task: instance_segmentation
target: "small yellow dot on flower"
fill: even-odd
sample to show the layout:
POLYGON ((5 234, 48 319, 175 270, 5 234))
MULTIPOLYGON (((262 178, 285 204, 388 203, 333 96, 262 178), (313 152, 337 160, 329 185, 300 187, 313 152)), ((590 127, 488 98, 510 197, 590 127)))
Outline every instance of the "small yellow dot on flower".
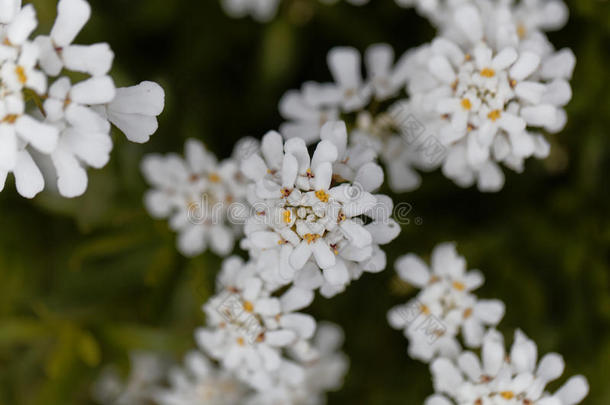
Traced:
POLYGON ((497 109, 490 112, 487 117, 491 120, 495 122, 495 121, 501 117, 501 113, 499 109, 498 111, 497 109))
POLYGON ((251 313, 254 309, 254 307, 253 303, 249 301, 245 301, 243 304, 244 310, 251 313))
POLYGON ((464 311, 463 316, 464 319, 469 319, 472 315, 473 314, 473 310, 472 308, 468 308, 464 311))
POLYGON ((420 308, 421 312, 425 315, 430 315, 431 311, 430 310, 426 305, 422 304, 420 308))
POLYGON ((469 54, 467 54, 466 53, 465 58, 466 61, 470 61, 472 58, 473 57, 469 54))
POLYGON ((338 223, 342 222, 346 220, 346 215, 342 212, 341 211, 338 215, 337 220, 338 223))
POLYGON ((472 108, 472 104, 470 100, 466 98, 465 98, 461 100, 461 104, 462 108, 466 110, 470 110, 472 108))
POLYGON ((523 39, 525 37, 526 33, 526 28, 523 24, 519 24, 517 28, 517 33, 519 37, 519 38, 523 39))
POLYGON ((15 114, 12 114, 5 116, 3 120, 2 121, 10 124, 14 124, 16 121, 18 117, 19 116, 15 114))
POLYGON ((310 234, 306 234, 303 238, 308 244, 310 244, 318 240, 320 236, 321 235, 315 234, 314 234, 308 233, 310 234))
POLYGON ((237 338, 237 342, 239 346, 245 346, 245 341, 242 337, 238 337, 240 338, 237 338))
POLYGON ((323 202, 328 202, 329 198, 329 194, 327 193, 323 190, 318 190, 320 191, 316 191, 315 194, 318 199, 323 202))
POLYGON ((289 224, 291 221, 291 211, 287 210, 286 209, 283 213, 283 221, 287 224, 289 224))
POLYGON ((217 173, 212 173, 208 176, 209 180, 213 183, 217 183, 220 182, 221 178, 220 177, 217 173))
POLYGON ((306 171, 306 175, 308 178, 312 178, 315 177, 310 168, 309 167, 306 171))
POLYGON ((517 81, 515 79, 511 79, 513 80, 510 80, 510 85, 513 89, 517 84, 517 81))
POLYGON ((486 68, 482 69, 480 74, 484 77, 491 78, 495 76, 495 70, 490 68, 486 68))
POLYGON ((285 197, 289 197, 292 192, 292 190, 287 188, 283 188, 281 191, 282 196, 285 197))
POLYGON ((504 398, 504 399, 509 400, 514 398, 515 394, 511 391, 504 391, 499 394, 504 398))
POLYGON ((456 281, 455 280, 452 284, 453 288, 459 291, 461 291, 465 290, 465 285, 463 283, 456 281))
POLYGON ((15 70, 16 74, 18 79, 21 84, 25 84, 27 81, 27 76, 26 76, 24 68, 21 66, 17 66, 15 70))

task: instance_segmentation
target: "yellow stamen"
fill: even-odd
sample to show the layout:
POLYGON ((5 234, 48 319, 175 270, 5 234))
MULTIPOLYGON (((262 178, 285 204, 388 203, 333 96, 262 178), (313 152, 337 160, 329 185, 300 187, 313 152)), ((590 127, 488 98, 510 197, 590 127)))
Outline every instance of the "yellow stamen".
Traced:
POLYGON ((488 77, 486 78, 491 78, 495 76, 495 70, 490 68, 485 68, 481 70, 481 76, 488 77))
POLYGON ((491 120, 495 122, 497 120, 501 117, 501 111, 496 109, 490 112, 487 117, 491 120))
POLYGON ((17 66, 15 70, 17 77, 19 81, 22 85, 26 83, 27 81, 27 76, 26 76, 24 68, 20 66, 17 66))
POLYGON ((320 235, 316 234, 314 234, 308 233, 310 234, 306 234, 303 238, 308 244, 310 244, 316 241, 320 238, 320 235))
POLYGON ((240 338, 237 338, 237 341, 238 345, 243 346, 245 346, 245 341, 242 337, 238 337, 240 338))
POLYGON ((465 58, 466 61, 470 61, 472 58, 473 57, 469 54, 467 54, 466 53, 465 58))
POLYGON ((2 121, 10 124, 14 124, 18 118, 18 115, 14 114, 10 114, 10 115, 5 116, 3 120, 2 121))
POLYGON ((463 316, 464 319, 468 319, 472 316, 473 312, 473 309, 471 308, 469 308, 464 311, 463 316))
POLYGON ((323 190, 318 190, 320 191, 316 191, 315 194, 318 199, 323 202, 328 202, 329 198, 329 194, 327 193, 323 190))
POLYGON ((215 183, 216 183, 220 182, 221 178, 220 177, 217 173, 211 173, 208 177, 210 182, 215 183))
POLYGON ((519 24, 517 28, 517 33, 519 37, 521 39, 525 37, 527 31, 524 25, 523 24, 519 24))
POLYGON ((287 224, 289 224, 291 221, 291 211, 287 210, 286 209, 283 213, 283 221, 287 224))
POLYGON ((466 98, 464 98, 463 100, 462 98, 461 104, 462 108, 466 110, 470 110, 472 108, 472 104, 470 100, 466 98))
POLYGON ((431 311, 430 310, 426 305, 422 304, 420 308, 421 312, 425 315, 430 315, 431 311))
POLYGON ((253 303, 249 301, 245 301, 243 304, 244 310, 251 313, 254 309, 254 307, 253 303))
POLYGON ((504 399, 509 400, 514 398, 515 394, 511 391, 504 391, 499 394, 504 398, 504 399))
POLYGON ((344 221, 345 219, 346 221, 346 215, 342 212, 341 211, 338 215, 337 222, 339 223, 344 221))
POLYGON ((314 176, 314 175, 309 167, 306 171, 306 174, 308 178, 313 178, 314 176))
POLYGON ((465 290, 465 285, 463 283, 456 281, 455 280, 452 284, 453 288, 459 291, 461 291, 465 290))
POLYGON ((292 190, 287 188, 283 188, 281 191, 283 197, 289 197, 292 192, 292 190))

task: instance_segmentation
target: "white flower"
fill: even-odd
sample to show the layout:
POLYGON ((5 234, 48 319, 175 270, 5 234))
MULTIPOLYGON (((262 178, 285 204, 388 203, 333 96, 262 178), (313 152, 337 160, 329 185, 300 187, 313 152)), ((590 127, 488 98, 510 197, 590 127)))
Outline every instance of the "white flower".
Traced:
POLYGON ((545 386, 560 377, 564 370, 564 362, 562 357, 555 353, 547 354, 538 361, 537 348, 535 343, 518 330, 515 334, 515 339, 508 357, 505 351, 502 335, 494 330, 490 330, 485 337, 482 349, 482 361, 472 352, 463 352, 456 361, 445 358, 439 358, 432 363, 430 368, 433 375, 436 394, 426 401, 426 405, 449 405, 453 404, 468 405, 509 405, 525 403, 533 405, 574 405, 579 403, 587 396, 589 389, 587 381, 583 376, 572 377, 557 391, 553 394, 545 391, 545 386))
POLYGON ((157 129, 155 116, 163 110, 163 91, 159 86, 148 82, 135 88, 116 91, 113 81, 108 75, 114 56, 107 43, 88 46, 71 44, 89 18, 92 10, 86 0, 60 0, 57 5, 58 15, 49 36, 39 36, 33 42, 28 39, 37 24, 33 5, 22 6, 20 1, 7 0, 0 5, 0 36, 2 42, 0 52, 0 192, 4 187, 7 175, 13 173, 16 181, 17 191, 26 198, 32 198, 45 188, 45 181, 41 168, 45 168, 45 176, 52 181, 57 181, 57 189, 63 197, 78 197, 87 189, 87 166, 101 168, 107 163, 112 146, 109 118, 134 141, 143 142, 157 129), (49 81, 60 74, 62 70, 83 73, 91 76, 73 85, 67 77, 61 77, 47 85, 49 81))
POLYGON ((169 371, 169 377, 170 387, 166 389, 158 389, 154 394, 155 403, 159 405, 240 405, 246 391, 245 386, 231 375, 228 371, 219 369, 213 364, 199 351, 193 350, 186 355, 184 361, 184 368, 177 367, 169 371))
POLYGON ((157 117, 163 111, 164 103, 164 91, 157 83, 147 81, 131 87, 117 89, 115 98, 106 107, 106 113, 108 120, 123 132, 130 141, 138 143, 144 143, 148 141, 151 135, 155 133, 158 127, 157 117))
POLYGON ((242 162, 242 172, 254 182, 249 188, 249 201, 256 212, 246 224, 246 246, 256 258, 264 250, 277 249, 285 278, 284 283, 293 282, 297 272, 304 268, 310 259, 323 271, 325 281, 331 286, 341 289, 351 280, 349 266, 356 263, 366 271, 378 243, 387 243, 399 233, 399 226, 389 218, 386 205, 380 205, 379 199, 370 193, 381 185, 384 173, 374 164, 358 174, 350 184, 334 173, 333 166, 340 153, 344 153, 347 136, 344 125, 332 122, 323 127, 324 139, 318 145, 314 154, 311 158, 303 141, 297 137, 284 143, 278 133, 271 132, 263 138, 260 154, 254 154, 242 162), (363 223, 365 217, 374 220, 371 224, 363 223))
POLYGON ((260 22, 266 22, 270 20, 275 16, 277 9, 280 0, 222 0, 222 4, 224 9, 228 15, 234 18, 239 18, 251 15, 256 20, 260 22))
POLYGON ((285 356, 284 350, 304 340, 312 339, 317 325, 312 317, 295 311, 307 306, 311 301, 297 299, 288 292, 279 297, 273 296, 260 277, 255 275, 245 278, 241 278, 231 285, 226 286, 204 306, 207 322, 207 326, 198 330, 196 334, 198 344, 207 354, 221 363, 224 368, 233 372, 244 382, 259 390, 269 389, 280 371, 290 370, 296 384, 304 379, 302 367, 294 365, 294 361, 285 356))
POLYGON ((486 300, 478 299, 471 292, 480 287, 484 281, 482 274, 478 270, 466 271, 466 263, 463 257, 457 255, 454 244, 446 243, 438 246, 433 250, 430 269, 419 257, 411 254, 401 257, 396 264, 397 273, 401 279, 421 289, 417 296, 406 304, 392 308, 388 314, 388 320, 391 326, 397 329, 402 329, 409 342, 409 356, 427 362, 438 356, 455 358, 461 351, 461 346, 457 338, 460 333, 466 346, 473 348, 480 347, 487 327, 497 325, 504 315, 505 309, 504 304, 498 300, 486 300))
POLYGON ((415 72, 410 76, 409 90, 411 94, 419 94, 443 122, 439 130, 439 139, 448 149, 442 172, 461 186, 469 186, 476 181, 481 191, 496 191, 504 185, 504 175, 496 163, 503 163, 513 170, 522 171, 524 159, 532 156, 545 157, 548 153, 548 142, 537 131, 557 132, 565 126, 566 116, 563 106, 571 99, 570 79, 574 65, 574 55, 568 50, 555 53, 543 34, 538 32, 521 41, 513 41, 509 31, 495 27, 497 35, 488 35, 485 14, 470 3, 455 9, 453 20, 455 32, 461 32, 464 40, 456 43, 443 37, 438 38, 430 45, 417 51, 412 57, 421 64, 420 72, 415 72), (485 43, 484 38, 496 38, 485 43), (559 61, 563 68, 556 68, 559 61))
POLYGON ((279 404, 322 405, 326 403, 325 393, 339 389, 343 384, 343 380, 348 368, 348 361, 345 355, 339 351, 344 338, 342 329, 336 325, 328 323, 320 323, 315 336, 310 342, 305 342, 299 347, 294 349, 300 359, 299 363, 304 367, 304 381, 296 386, 290 381, 290 374, 281 373, 272 388, 252 395, 246 402, 247 405, 275 405, 279 404))
POLYGON ((154 188, 145 195, 145 204, 150 214, 156 218, 169 218, 171 228, 179 234, 177 243, 179 251, 187 256, 195 256, 205 251, 208 247, 218 255, 227 256, 233 249, 236 233, 232 223, 237 223, 239 218, 230 215, 237 203, 243 208, 244 185, 236 163, 233 158, 220 162, 197 140, 189 139, 185 146, 185 160, 174 154, 165 156, 155 155, 146 156, 142 162, 142 171, 147 180, 154 188))
POLYGON ((104 369, 93 388, 93 397, 100 403, 104 405, 148 405, 153 398, 153 392, 157 386, 161 383, 166 372, 166 367, 163 360, 152 353, 136 352, 130 353, 130 363, 131 369, 127 379, 123 381, 114 367, 108 367, 104 369))

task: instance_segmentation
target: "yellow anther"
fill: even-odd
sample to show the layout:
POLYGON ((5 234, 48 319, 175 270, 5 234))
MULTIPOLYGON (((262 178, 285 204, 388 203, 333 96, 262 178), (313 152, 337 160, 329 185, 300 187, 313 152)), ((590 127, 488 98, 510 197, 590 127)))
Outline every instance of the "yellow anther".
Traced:
POLYGON ((466 98, 465 98, 461 100, 461 104, 462 108, 466 110, 470 110, 472 108, 472 104, 470 100, 466 98))
POLYGON ((501 117, 501 111, 496 109, 496 110, 491 111, 487 116, 489 119, 495 122, 497 120, 501 117))
POLYGON ((240 338, 237 338, 237 342, 239 346, 245 346, 245 341, 242 337, 238 337, 240 338))
POLYGON ((526 27, 522 24, 519 24, 517 28, 517 33, 520 39, 524 38, 527 32, 527 31, 526 27))
POLYGON ((328 202, 330 197, 328 193, 327 193, 323 190, 318 190, 320 191, 316 191, 315 194, 318 199, 323 202, 328 202))
POLYGON ((310 244, 316 241, 320 238, 320 235, 316 234, 314 234, 308 233, 310 234, 306 234, 303 238, 308 244, 310 244))
POLYGON ((461 291, 465 290, 465 285, 463 283, 456 281, 455 280, 452 284, 453 288, 459 291, 461 291))
POLYGON ((509 400, 513 399, 515 395, 512 391, 504 391, 500 393, 500 394, 504 399, 509 400))
POLYGON ((221 180, 220 176, 216 173, 210 173, 208 177, 210 182, 215 183, 217 183, 221 181, 221 180))
POLYGON ((251 313, 254 309, 254 307, 253 303, 249 301, 245 301, 243 304, 244 310, 251 313))
POLYGON ((27 81, 27 77, 25 73, 25 69, 21 66, 17 66, 15 70, 18 80, 22 85, 26 83, 27 81))
POLYGON ((473 309, 471 308, 469 308, 464 311, 463 316, 464 319, 468 319, 472 316, 473 312, 473 309))
POLYGON ((287 210, 286 209, 283 213, 283 221, 287 224, 291 223, 291 211, 287 210))
POLYGON ((5 122, 10 124, 14 124, 18 118, 18 115, 14 114, 10 114, 10 115, 5 116, 2 122, 5 122))
POLYGON ((430 310, 426 305, 422 304, 421 303, 420 311, 425 315, 430 315, 431 311, 430 310))
POLYGON ((485 68, 481 70, 480 74, 484 77, 491 78, 495 76, 495 70, 490 68, 485 68))
POLYGON ((281 191, 282 196, 285 197, 289 197, 292 192, 292 190, 287 188, 283 188, 281 191))

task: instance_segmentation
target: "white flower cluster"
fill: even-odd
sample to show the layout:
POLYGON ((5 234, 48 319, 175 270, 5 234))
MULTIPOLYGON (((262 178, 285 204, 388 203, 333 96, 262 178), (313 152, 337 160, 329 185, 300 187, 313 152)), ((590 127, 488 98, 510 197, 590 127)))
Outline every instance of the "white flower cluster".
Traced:
POLYGON ((195 256, 205 251, 207 247, 220 256, 227 256, 233 250, 235 239, 240 231, 236 225, 240 208, 244 208, 246 180, 241 174, 235 159, 227 159, 221 162, 197 140, 190 139, 186 141, 184 159, 174 153, 164 156, 154 154, 146 156, 142 162, 142 171, 146 179, 154 188, 145 195, 145 205, 152 216, 156 218, 169 218, 170 227, 179 234, 177 243, 178 251, 187 256, 195 256))
MULTIPOLYGON (((382 44, 373 45, 363 54, 368 76, 363 80, 359 51, 345 47, 333 48, 327 57, 334 83, 305 83, 300 91, 288 91, 280 102, 280 113, 287 119, 278 132, 270 131, 259 141, 248 138, 239 143, 232 157, 220 163, 198 140, 187 140, 184 159, 176 154, 147 156, 141 168, 152 188, 144 199, 151 216, 167 219, 178 236, 178 250, 190 257, 209 249, 225 258, 232 252, 237 238, 249 257, 246 261, 233 256, 225 260, 218 276, 216 293, 203 307, 207 324, 195 333, 199 349, 186 355, 185 366, 171 370, 168 384, 145 389, 148 400, 163 405, 234 404, 261 405, 323 405, 326 392, 340 388, 348 362, 339 350, 343 337, 339 328, 321 323, 302 311, 311 304, 317 292, 328 298, 339 293, 364 273, 385 270, 387 257, 381 247, 395 239, 400 232, 391 198, 378 192, 386 175, 377 161, 381 161, 389 174, 389 186, 396 191, 413 190, 422 182, 417 170, 441 168, 444 174, 463 187, 476 183, 482 191, 497 191, 505 182, 499 162, 519 172, 528 156, 545 157, 550 151, 542 132, 558 132, 567 122, 563 107, 572 96, 568 81, 576 62, 570 50, 556 52, 541 31, 559 28, 565 21, 566 9, 559 0, 526 0, 515 3, 509 0, 427 0, 411 2, 436 25, 440 34, 434 41, 404 54, 396 63, 392 47, 382 44)), ((441 244, 433 252, 430 267, 415 255, 406 255, 396 263, 400 278, 421 289, 414 299, 389 311, 388 321, 408 337, 410 357, 432 364, 436 393, 426 405, 572 405, 580 402, 589 391, 584 377, 576 377, 554 394, 545 393, 545 385, 561 375, 564 364, 556 354, 543 358, 537 367, 536 345, 519 332, 509 358, 495 329, 505 313, 502 301, 479 299, 473 292, 485 282, 480 271, 469 270, 453 244, 441 244), (483 364, 464 348, 482 351, 483 364)), ((278 0, 226 0, 225 5, 234 15, 251 13, 260 19, 271 18, 278 0)), ((114 100, 106 110, 110 119, 128 111, 131 104, 114 100)), ((71 105, 74 98, 55 96, 57 105, 71 105)), ((131 129, 126 120, 119 120, 118 127, 131 129)))
POLYGON ((435 394, 427 399, 425 405, 574 405, 581 402, 588 393, 589 387, 586 379, 581 376, 573 377, 553 395, 545 391, 545 386, 560 377, 565 369, 562 357, 557 354, 548 354, 538 362, 537 345, 520 331, 516 331, 512 348, 507 357, 502 336, 495 328, 503 317, 505 309, 502 301, 478 299, 472 292, 484 283, 483 275, 477 270, 466 271, 466 263, 463 257, 458 256, 454 244, 446 243, 437 246, 432 253, 430 269, 418 256, 410 254, 403 257, 396 264, 397 273, 402 280, 421 289, 415 298, 406 304, 391 309, 388 314, 388 321, 392 327, 403 330, 409 342, 409 356, 430 364, 434 384, 435 394), (462 343, 470 349, 480 349, 482 361, 476 353, 462 349, 462 343))
MULTIPOLYGON (((281 0, 221 0, 222 6, 227 15, 233 18, 242 18, 247 16, 251 16, 255 20, 259 22, 268 22, 276 16, 281 0)), ((349 3, 356 6, 360 6, 368 3, 370 0, 345 0, 349 3)), ((327 4, 335 4, 340 0, 318 0, 321 2, 327 4)))
POLYGON ((462 0, 441 2, 418 2, 420 7, 430 10, 439 31, 438 37, 430 43, 405 53, 393 67, 394 54, 390 46, 382 44, 371 46, 363 57, 369 76, 362 80, 360 55, 354 48, 334 48, 328 54, 328 65, 336 83, 322 84, 307 81, 300 91, 289 91, 280 102, 280 112, 289 121, 281 127, 288 137, 300 137, 309 142, 315 140, 317 130, 326 120, 347 119, 353 127, 350 145, 366 145, 376 151, 389 173, 389 183, 395 192, 407 191, 418 187, 421 179, 414 169, 429 170, 442 166, 443 173, 464 188, 476 183, 481 191, 499 191, 505 182, 499 163, 521 173, 525 160, 530 157, 544 158, 549 155, 550 147, 543 134, 559 132, 566 124, 565 106, 573 96, 569 85, 576 59, 569 48, 556 52, 542 30, 558 29, 566 22, 567 10, 561 1, 525 1, 515 4, 510 1, 462 0))
POLYGON ((145 82, 133 87, 116 89, 112 79, 108 75, 114 56, 108 44, 79 45, 72 43, 90 17, 91 9, 86 0, 59 0, 57 17, 50 34, 30 38, 37 25, 35 9, 31 4, 21 6, 21 0, 5 0, 0 3, 0 192, 4 187, 7 175, 13 172, 18 193, 27 198, 32 198, 45 188, 45 182, 41 168, 49 168, 48 181, 56 182, 60 195, 73 198, 84 193, 87 187, 86 167, 102 168, 108 161, 113 144, 110 133, 112 123, 125 133, 132 142, 145 142, 157 129, 156 116, 162 112, 165 94, 158 84, 145 82), (66 75, 69 71, 86 75, 86 79, 73 83, 66 75))
POLYGON ((417 256, 409 254, 399 259, 395 265, 399 276, 402 280, 420 289, 416 297, 407 303, 392 309, 388 315, 389 322, 395 329, 402 329, 409 342, 409 356, 427 362, 438 356, 454 358, 463 350, 457 337, 462 336, 466 346, 470 348, 480 348, 487 327, 497 325, 504 316, 505 308, 500 300, 479 300, 472 292, 484 284, 484 276, 477 270, 466 271, 466 260, 457 254, 455 245, 451 243, 439 244, 433 251, 430 268, 417 256))
POLYGON ((320 288, 321 293, 328 297, 342 291, 351 280, 358 279, 363 272, 377 272, 385 269, 386 257, 378 245, 389 243, 400 233, 400 227, 392 218, 392 201, 388 196, 371 194, 383 183, 383 170, 372 159, 371 155, 347 147, 347 131, 344 122, 329 122, 321 130, 321 139, 311 157, 303 139, 295 138, 284 142, 280 134, 271 132, 264 136, 259 153, 252 154, 242 162, 242 172, 253 182, 248 188, 248 199, 254 211, 245 224, 246 239, 241 244, 269 270, 275 268, 277 272, 266 271, 270 284, 285 285, 292 283, 306 284, 311 288, 320 288))

